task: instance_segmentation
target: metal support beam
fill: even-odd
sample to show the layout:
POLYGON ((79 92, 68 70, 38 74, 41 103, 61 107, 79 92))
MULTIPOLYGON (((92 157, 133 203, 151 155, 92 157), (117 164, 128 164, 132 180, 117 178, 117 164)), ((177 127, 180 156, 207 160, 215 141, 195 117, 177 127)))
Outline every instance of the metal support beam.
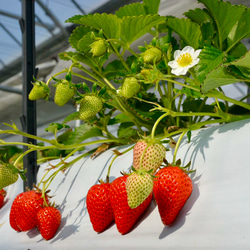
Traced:
MULTIPOLYGON (((22 67, 23 75, 23 115, 21 118, 22 123, 24 132, 34 135, 36 135, 37 131, 36 114, 36 102, 28 100, 28 96, 33 86, 32 83, 33 77, 35 74, 35 34, 34 11, 34 0, 22 0, 22 19, 20 20, 20 24, 22 32, 23 52, 23 69, 22 67)), ((27 170, 26 175, 27 181, 24 182, 24 189, 28 188, 32 189, 34 184, 36 184, 37 166, 37 155, 35 151, 33 151, 26 155, 23 160, 23 167, 27 170)), ((24 137, 22 142, 36 144, 36 140, 24 137)), ((26 151, 28 147, 23 147, 24 151, 26 151)))

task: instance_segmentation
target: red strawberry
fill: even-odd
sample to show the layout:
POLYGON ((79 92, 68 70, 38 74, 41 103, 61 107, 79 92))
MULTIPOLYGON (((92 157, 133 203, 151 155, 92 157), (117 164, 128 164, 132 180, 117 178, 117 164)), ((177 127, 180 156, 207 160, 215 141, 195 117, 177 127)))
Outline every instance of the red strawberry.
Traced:
POLYGON ((44 206, 46 207, 42 207, 37 213, 37 226, 42 236, 45 240, 49 240, 54 237, 60 225, 61 221, 61 214, 59 210, 53 206, 44 206))
POLYGON ((144 140, 139 140, 135 145, 133 151, 133 167, 138 170, 141 169, 141 170, 145 170, 147 171, 152 170, 153 175, 160 166, 162 164, 166 154, 166 150, 164 146, 160 143, 157 143, 153 141, 149 141, 142 139, 144 140))
POLYGON ((23 192, 19 194, 18 194, 14 200, 11 207, 9 218, 10 225, 13 229, 17 231, 21 231, 19 227, 17 226, 16 219, 19 215, 19 208, 22 201, 23 198, 24 200, 24 196, 26 196, 28 192, 23 192))
POLYGON ((133 209, 129 207, 127 199, 126 184, 127 175, 123 176, 119 177, 112 182, 110 186, 110 200, 112 208, 114 213, 116 226, 118 230, 121 234, 125 234, 129 232, 139 218, 148 207, 152 199, 152 192, 148 197, 142 204, 137 207, 133 209))
POLYGON ((10 223, 11 227, 17 231, 27 231, 35 227, 36 227, 37 223, 36 217, 37 213, 43 204, 44 202, 42 195, 39 191, 35 190, 31 190, 31 191, 24 192, 18 195, 13 202, 10 213, 10 223))
POLYGON ((111 223, 114 219, 114 216, 112 208, 110 203, 109 196, 110 187, 110 183, 105 183, 101 180, 100 183, 95 185, 90 188, 87 194, 86 201, 87 208, 89 215, 94 231, 98 232, 99 233, 105 230, 111 223))
POLYGON ((154 181, 153 193, 156 201, 158 205, 158 209, 161 217, 161 219, 164 225, 168 225, 172 224, 182 208, 190 196, 192 192, 193 187, 191 178, 181 168, 177 166, 168 166, 161 169, 156 173, 156 177, 154 181))
POLYGON ((0 191, 0 207, 1 209, 4 203, 4 199, 6 194, 6 191, 3 189, 1 190, 0 191))

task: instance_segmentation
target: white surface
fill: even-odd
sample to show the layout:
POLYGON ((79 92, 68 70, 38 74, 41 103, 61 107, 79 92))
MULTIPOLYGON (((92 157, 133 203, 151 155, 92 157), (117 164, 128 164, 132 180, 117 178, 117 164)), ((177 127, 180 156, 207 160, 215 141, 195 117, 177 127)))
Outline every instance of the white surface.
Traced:
MULTIPOLYGON (((90 223, 85 202, 87 192, 90 187, 96 183, 99 178, 105 178, 108 166, 113 154, 109 151, 104 153, 94 160, 88 158, 84 159, 73 166, 65 174, 59 174, 50 188, 55 195, 54 200, 59 204, 62 212, 62 222, 59 230, 55 237, 48 242, 44 241, 36 229, 26 232, 18 233, 11 229, 8 222, 9 210, 12 201, 18 193, 22 191, 22 186, 20 182, 8 188, 7 202, 0 212, 0 229, 1 241, 0 249, 109 249, 224 249, 250 249, 250 171, 249 156, 250 140, 250 119, 221 126, 201 130, 193 133, 192 140, 190 144, 183 140, 178 156, 185 163, 192 159, 192 167, 197 170, 193 177, 194 183, 193 193, 173 225, 169 227, 162 226, 157 207, 153 203, 131 232, 123 236, 119 234, 114 224, 100 235, 94 232, 90 223)), ((111 171, 112 178, 120 176, 120 171, 128 169, 132 162, 132 151, 116 160, 111 171)), ((171 163, 173 154, 168 150, 166 157, 171 163)), ((46 165, 40 169, 39 175, 40 179, 46 165)))

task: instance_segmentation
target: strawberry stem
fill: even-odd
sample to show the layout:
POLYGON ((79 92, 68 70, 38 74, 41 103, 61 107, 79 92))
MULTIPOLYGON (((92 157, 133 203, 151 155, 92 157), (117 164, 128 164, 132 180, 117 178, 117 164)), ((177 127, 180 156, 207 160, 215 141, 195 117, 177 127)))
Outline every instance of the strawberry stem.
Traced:
POLYGON ((179 148, 181 142, 184 136, 188 130, 184 130, 181 134, 180 137, 179 137, 175 147, 175 149, 173 157, 173 164, 175 165, 176 164, 176 160, 177 152, 179 148))
POLYGON ((132 147, 130 147, 124 151, 123 152, 119 152, 119 153, 116 151, 113 152, 116 154, 113 158, 108 168, 108 171, 106 177, 106 182, 109 183, 109 179, 111 168, 116 158, 128 152, 133 149, 133 145, 132 147))

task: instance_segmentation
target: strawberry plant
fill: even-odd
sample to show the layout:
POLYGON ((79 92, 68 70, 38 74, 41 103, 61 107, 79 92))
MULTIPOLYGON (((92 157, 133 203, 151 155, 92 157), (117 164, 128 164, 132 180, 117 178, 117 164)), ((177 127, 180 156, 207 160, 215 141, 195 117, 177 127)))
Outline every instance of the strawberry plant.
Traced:
MULTIPOLYGON (((122 7, 114 14, 100 13, 85 15, 77 15, 70 18, 65 22, 77 25, 69 39, 72 50, 60 53, 59 58, 70 63, 69 67, 53 75, 45 82, 36 81, 30 95, 30 100, 47 99, 51 88, 56 87, 55 102, 61 107, 71 100, 79 108, 60 123, 52 123, 45 130, 53 135, 53 140, 25 133, 14 124, 6 124, 8 129, 0 131, 1 134, 16 134, 39 141, 38 145, 17 142, 11 143, 1 140, 0 145, 4 147, 10 145, 25 146, 29 149, 21 154, 8 165, 15 170, 27 153, 37 151, 41 156, 38 161, 45 161, 51 158, 49 153, 56 151, 62 156, 55 166, 49 167, 38 185, 41 189, 43 198, 57 174, 65 171, 77 161, 90 154, 95 157, 107 149, 123 145, 133 145, 133 161, 132 172, 116 178, 110 185, 110 202, 118 231, 122 234, 129 232, 137 220, 151 202, 153 188, 163 222, 167 225, 172 223, 192 192, 192 181, 180 167, 161 167, 165 160, 166 148, 174 148, 172 166, 178 165, 176 159, 179 146, 184 136, 192 141, 192 131, 213 125, 232 122, 250 118, 250 106, 246 101, 250 94, 246 93, 240 100, 226 95, 224 89, 226 85, 242 83, 248 88, 250 80, 250 54, 243 42, 250 37, 249 25, 250 15, 249 9, 243 5, 233 5, 228 2, 216 0, 197 0, 203 7, 188 11, 183 14, 185 18, 158 15, 160 0, 151 1, 145 0, 140 3, 134 3, 122 7), (80 119, 81 125, 73 129, 66 123, 80 119), (176 192, 182 199, 172 199, 174 203, 166 203, 176 192), (147 34, 149 38, 144 44, 138 44, 139 39, 147 34), (142 186, 146 187, 146 192, 140 197, 142 186), (71 158, 78 151, 82 152, 77 157, 71 158), (85 147, 96 145, 90 150, 85 150, 85 147), (173 182, 177 183, 178 189, 174 190, 173 182), (184 181, 188 188, 183 192, 184 181)), ((15 217, 18 210, 13 208, 10 218, 10 223, 15 230, 22 230, 16 222, 15 217)), ((101 219, 92 223, 95 231, 103 231, 109 220, 104 223, 101 219), (100 223, 103 227, 95 229, 95 225, 100 223)), ((114 149, 114 160, 122 154, 114 149)), ((19 203, 25 195, 21 195, 13 204, 19 203)), ((105 203, 99 206, 108 205, 107 196, 104 192, 105 203)), ((91 220, 94 209, 90 208, 89 212, 91 220)), ((5 165, 2 171, 4 177, 7 170, 5 165)), ((15 180, 17 175, 12 171, 15 180)))

